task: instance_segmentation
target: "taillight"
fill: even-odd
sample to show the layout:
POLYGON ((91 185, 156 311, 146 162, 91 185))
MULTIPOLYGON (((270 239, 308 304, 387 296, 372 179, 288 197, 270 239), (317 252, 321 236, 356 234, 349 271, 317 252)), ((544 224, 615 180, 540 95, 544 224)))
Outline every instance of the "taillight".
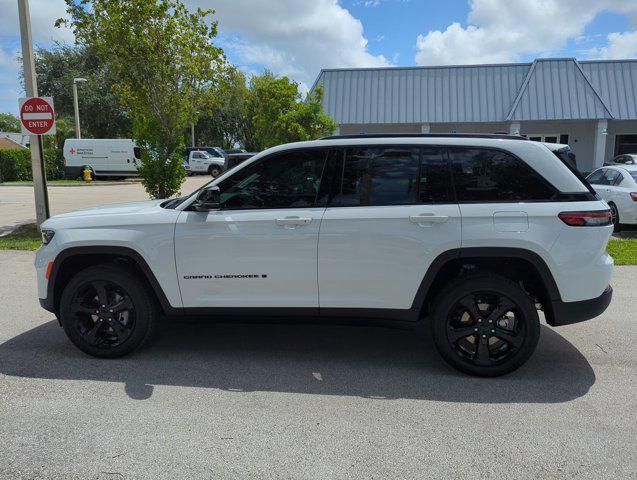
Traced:
POLYGON ((564 223, 570 226, 604 226, 612 224, 612 218, 610 210, 603 210, 605 211, 579 212, 561 212, 558 216, 564 223))
POLYGON ((630 196, 633 201, 637 201, 637 192, 632 192, 631 191, 630 196))

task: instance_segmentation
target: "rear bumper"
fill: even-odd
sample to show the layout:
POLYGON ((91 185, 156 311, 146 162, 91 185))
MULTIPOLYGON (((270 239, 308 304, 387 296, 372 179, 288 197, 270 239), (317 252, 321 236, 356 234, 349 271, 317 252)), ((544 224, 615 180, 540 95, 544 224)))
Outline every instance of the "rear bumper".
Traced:
POLYGON ((552 310, 551 315, 547 315, 547 323, 552 326, 558 326, 576 323, 588 320, 596 317, 602 314, 611 302, 613 290, 609 285, 603 293, 597 298, 586 300, 573 302, 551 301, 552 310))

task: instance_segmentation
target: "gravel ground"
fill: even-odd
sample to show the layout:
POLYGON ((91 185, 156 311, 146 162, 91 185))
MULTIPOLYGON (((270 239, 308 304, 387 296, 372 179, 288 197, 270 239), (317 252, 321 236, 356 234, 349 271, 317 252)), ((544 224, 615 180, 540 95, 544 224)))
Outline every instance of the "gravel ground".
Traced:
POLYGON ((107 361, 86 357, 69 343, 52 315, 38 308, 31 252, 0 252, 0 298, 0 442, 2 446, 1 479, 34 479, 321 478, 538 478, 636 478, 637 462, 635 315, 637 311, 637 267, 616 267, 614 280, 615 296, 609 309, 598 319, 558 329, 543 326, 539 346, 533 358, 516 373, 497 379, 477 379, 454 372, 439 359, 430 341, 408 332, 366 327, 206 325, 163 325, 154 344, 129 358, 107 361))

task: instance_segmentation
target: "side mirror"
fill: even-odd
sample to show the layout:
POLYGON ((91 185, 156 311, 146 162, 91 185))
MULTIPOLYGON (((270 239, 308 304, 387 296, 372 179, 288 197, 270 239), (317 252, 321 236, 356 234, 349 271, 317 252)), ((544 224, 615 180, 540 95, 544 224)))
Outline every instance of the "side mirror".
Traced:
POLYGON ((220 203, 220 191, 219 187, 214 186, 209 188, 203 189, 198 195, 196 200, 193 204, 194 210, 201 212, 205 212, 219 209, 220 203))

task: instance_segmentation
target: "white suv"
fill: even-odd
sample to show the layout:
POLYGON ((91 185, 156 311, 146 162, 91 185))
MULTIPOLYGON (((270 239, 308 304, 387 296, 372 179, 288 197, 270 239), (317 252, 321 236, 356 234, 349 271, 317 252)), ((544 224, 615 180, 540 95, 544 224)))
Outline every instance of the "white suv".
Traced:
POLYGON ((538 309, 543 310, 548 325, 557 326, 594 318, 610 303, 613 260, 604 252, 612 228, 610 210, 581 176, 540 143, 503 135, 451 135, 332 137, 270 148, 231 170, 189 196, 180 199, 120 204, 58 215, 43 223, 44 244, 35 256, 41 306, 56 314, 71 341, 83 351, 98 357, 116 357, 131 352, 148 340, 160 312, 171 318, 198 316, 220 321, 252 315, 294 323, 306 317, 350 323, 360 321, 410 328, 428 326, 442 357, 454 367, 471 374, 493 376, 510 372, 524 363, 534 351, 540 332, 538 309))

